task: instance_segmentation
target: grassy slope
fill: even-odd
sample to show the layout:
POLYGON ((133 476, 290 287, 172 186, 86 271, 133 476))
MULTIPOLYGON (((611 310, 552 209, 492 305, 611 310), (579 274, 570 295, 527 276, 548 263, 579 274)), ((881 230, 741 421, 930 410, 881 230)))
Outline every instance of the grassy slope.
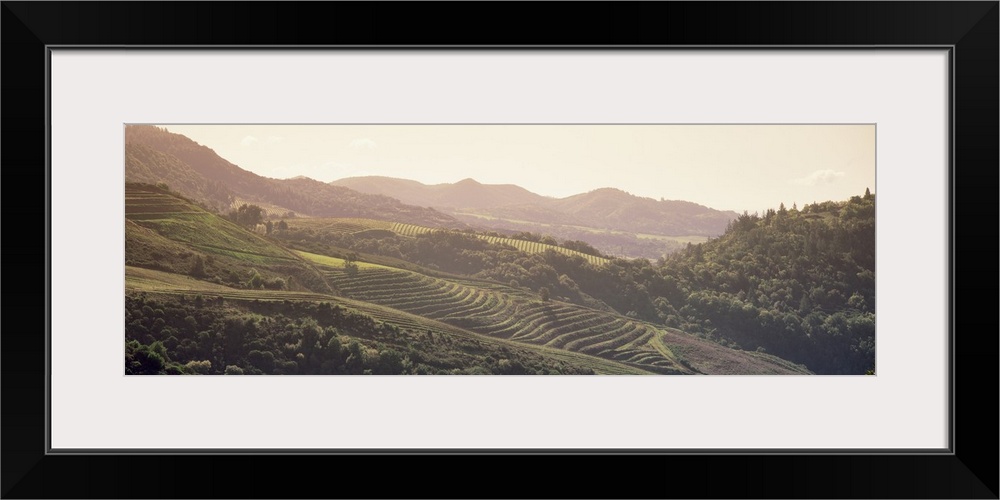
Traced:
POLYGON ((216 278, 218 282, 233 285, 248 280, 255 270, 265 279, 291 279, 291 290, 326 292, 331 291, 323 278, 309 263, 282 247, 229 221, 155 188, 130 185, 126 188, 126 264, 181 273, 190 273, 195 264, 195 260, 200 257, 205 264, 205 278, 216 278))

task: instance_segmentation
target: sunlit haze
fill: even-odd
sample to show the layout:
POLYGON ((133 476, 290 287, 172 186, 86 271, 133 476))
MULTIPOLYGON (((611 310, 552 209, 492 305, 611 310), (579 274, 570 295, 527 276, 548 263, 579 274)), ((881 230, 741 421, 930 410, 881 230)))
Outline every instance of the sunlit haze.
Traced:
POLYGON ((185 135, 242 168, 266 177, 281 178, 305 176, 325 182, 356 176, 384 176, 416 180, 426 184, 452 183, 469 177, 486 184, 515 184, 545 196, 563 197, 611 186, 647 198, 690 201, 718 209, 754 212, 776 207, 780 203, 800 205, 829 200, 844 200, 869 188, 875 193, 875 125, 164 125, 169 131, 185 135))

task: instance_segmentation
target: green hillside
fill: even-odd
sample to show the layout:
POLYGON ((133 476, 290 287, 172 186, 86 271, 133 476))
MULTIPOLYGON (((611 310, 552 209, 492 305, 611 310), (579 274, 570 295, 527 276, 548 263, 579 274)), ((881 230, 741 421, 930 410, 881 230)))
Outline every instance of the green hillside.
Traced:
POLYGON ((800 209, 781 206, 762 215, 744 214, 734 221, 722 237, 697 245, 693 245, 665 260, 660 271, 671 280, 664 290, 660 310, 669 324, 747 349, 765 351, 806 365, 819 374, 861 374, 875 370, 875 195, 867 193, 845 201, 810 204, 800 209))
MULTIPOLYGON (((397 235, 410 237, 442 231, 441 229, 405 223, 355 218, 312 218, 308 219, 291 219, 286 221, 290 228, 308 229, 308 230, 350 234, 358 238, 375 237, 380 235, 379 231, 393 233, 397 235)), ((596 266, 606 264, 610 259, 589 254, 556 245, 488 234, 461 232, 463 234, 469 234, 493 244, 509 246, 527 253, 544 254, 548 249, 565 255, 580 257, 589 263, 596 266)))
POLYGON ((656 263, 643 259, 609 259, 599 265, 571 252, 536 246, 522 239, 520 250, 486 241, 482 234, 437 231, 389 222, 337 221, 291 221, 288 231, 277 231, 276 237, 301 250, 343 256, 350 252, 400 260, 437 272, 475 277, 538 294, 546 289, 553 299, 599 310, 613 311, 633 319, 680 330, 735 349, 773 354, 825 374, 861 374, 874 371, 874 243, 875 239, 874 194, 841 202, 829 202, 769 211, 763 215, 744 215, 733 221, 722 237, 697 244, 656 263))
POLYGON ((625 364, 581 354, 485 337, 450 325, 381 306, 328 295, 303 292, 247 290, 226 287, 175 274, 128 267, 126 281, 126 374, 380 374, 384 375, 407 374, 649 374, 625 364))
POLYGON ((209 212, 182 198, 159 187, 135 184, 127 184, 125 194, 126 265, 186 274, 223 285, 250 288, 284 289, 321 292, 331 292, 322 276, 308 263, 279 245, 228 220, 209 212))
MULTIPOLYGON (((685 373, 804 373, 802 368, 766 355, 736 351, 679 332, 613 313, 547 299, 525 289, 456 275, 434 276, 407 269, 289 250, 275 241, 207 211, 160 187, 130 183, 126 190, 126 364, 128 373, 556 373, 680 374, 685 373), (293 340, 302 335, 317 337, 308 345, 293 340)), ((357 220, 309 220, 307 225, 378 231, 388 223, 357 220)))
POLYGON ((187 138, 156 127, 126 127, 125 248, 125 372, 131 374, 614 374, 861 374, 875 371, 875 198, 870 192, 848 199, 738 216, 687 203, 637 197, 610 187, 559 200, 539 197, 514 185, 484 186, 470 179, 451 185, 425 186, 370 177, 361 181, 372 189, 406 188, 411 195, 459 201, 481 220, 528 224, 539 231, 501 232, 469 228, 438 211, 301 177, 277 181, 247 172, 187 138), (612 259, 590 241, 618 247, 612 259), (660 255, 659 259, 621 258, 632 252, 660 255), (686 245, 674 254, 659 250, 686 245))
POLYGON ((317 264, 330 282, 347 297, 388 307, 452 325, 491 337, 596 356, 654 373, 806 373, 802 368, 766 355, 736 351, 677 331, 658 328, 648 323, 567 303, 548 301, 518 289, 498 285, 487 289, 467 281, 437 278, 411 271, 360 262, 352 268, 345 260, 306 252, 297 253, 317 264))
MULTIPOLYGON (((126 365, 127 373, 224 373, 229 366, 231 373, 485 373, 644 374, 646 370, 613 360, 486 337, 455 326, 374 303, 336 296, 313 264, 271 240, 209 212, 163 188, 138 184, 126 185, 126 365), (303 349, 290 353, 280 341, 283 334, 303 331, 300 322, 319 324, 325 351, 332 359, 304 361, 297 356, 303 349), (270 324, 275 318, 283 327, 271 337, 250 339, 263 329, 279 328, 270 324), (324 305, 332 304, 344 309, 331 321, 324 305), (362 355, 351 362, 348 348, 355 341, 362 355), (386 368, 380 361, 379 353, 399 361, 386 368), (299 322, 287 323, 282 317, 299 316, 299 322), (239 340, 226 340, 238 332, 239 340), (337 350, 325 344, 343 345, 337 350)), ((320 349, 308 353, 318 357, 320 349)))

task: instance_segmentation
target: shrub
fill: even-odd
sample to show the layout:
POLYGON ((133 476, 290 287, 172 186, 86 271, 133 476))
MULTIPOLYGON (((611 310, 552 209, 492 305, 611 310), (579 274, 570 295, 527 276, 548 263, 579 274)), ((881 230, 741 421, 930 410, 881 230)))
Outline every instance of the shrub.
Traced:
POLYGON ((192 360, 185 365, 191 372, 199 374, 206 374, 210 373, 211 369, 211 361, 207 360, 197 361, 192 360))

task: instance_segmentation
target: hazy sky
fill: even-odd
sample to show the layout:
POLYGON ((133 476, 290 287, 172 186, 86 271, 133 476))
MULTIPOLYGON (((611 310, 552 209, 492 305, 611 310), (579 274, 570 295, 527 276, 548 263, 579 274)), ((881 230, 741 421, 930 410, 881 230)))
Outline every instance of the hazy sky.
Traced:
POLYGON ((244 169, 269 177, 288 178, 303 175, 325 182, 347 177, 375 175, 412 179, 428 184, 455 182, 469 177, 486 184, 516 184, 542 195, 563 197, 603 187, 615 187, 639 196, 691 201, 717 209, 762 211, 783 202, 788 206, 828 200, 844 200, 869 188, 875 193, 875 125, 164 125, 168 130, 187 136, 244 169))

